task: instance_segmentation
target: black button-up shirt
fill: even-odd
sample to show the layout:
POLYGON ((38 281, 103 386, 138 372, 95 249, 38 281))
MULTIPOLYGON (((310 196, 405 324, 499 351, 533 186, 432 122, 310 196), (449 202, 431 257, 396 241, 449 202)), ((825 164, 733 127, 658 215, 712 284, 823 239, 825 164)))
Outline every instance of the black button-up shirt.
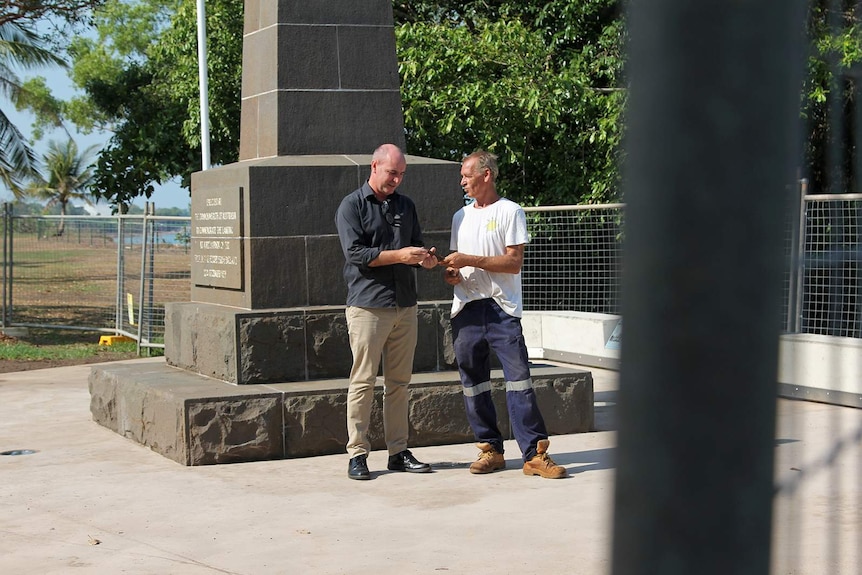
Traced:
POLYGON ((417 304, 416 271, 415 266, 404 264, 369 267, 369 263, 385 250, 395 250, 409 246, 424 247, 417 214, 412 199, 394 192, 389 197, 385 205, 376 198, 370 185, 366 182, 363 186, 345 197, 337 210, 335 221, 345 260, 343 273, 348 288, 347 305, 361 307, 409 307, 417 304), (391 224, 387 219, 384 209, 391 215, 391 224))

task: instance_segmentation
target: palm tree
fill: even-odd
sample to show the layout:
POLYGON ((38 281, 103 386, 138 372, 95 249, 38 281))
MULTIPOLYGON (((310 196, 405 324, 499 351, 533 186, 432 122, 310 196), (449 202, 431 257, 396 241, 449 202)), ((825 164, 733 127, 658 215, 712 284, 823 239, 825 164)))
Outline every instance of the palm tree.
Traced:
MULTIPOLYGON (((37 170, 24 192, 28 195, 36 196, 47 201, 46 208, 60 204, 60 215, 66 215, 68 203, 72 200, 80 200, 92 206, 88 190, 94 179, 93 166, 90 160, 97 146, 91 146, 79 154, 77 144, 71 139, 64 143, 50 142, 42 160, 44 172, 37 170)), ((65 221, 61 219, 56 235, 61 236, 64 232, 65 221)))
MULTIPOLYGON (((16 22, 11 21, 0 24, 0 96, 17 106, 26 98, 27 92, 13 71, 14 68, 30 69, 47 65, 66 66, 61 58, 43 46, 43 41, 35 32, 16 22)), ((0 107, 0 181, 6 184, 16 198, 22 197, 21 181, 34 171, 36 164, 36 156, 24 137, 0 107)))

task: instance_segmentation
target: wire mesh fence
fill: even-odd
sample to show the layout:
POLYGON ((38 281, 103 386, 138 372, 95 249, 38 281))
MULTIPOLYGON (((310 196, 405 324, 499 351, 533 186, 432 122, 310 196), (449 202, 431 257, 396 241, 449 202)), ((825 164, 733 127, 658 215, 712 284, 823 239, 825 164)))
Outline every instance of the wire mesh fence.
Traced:
POLYGON ((860 266, 862 259, 862 230, 860 223, 862 203, 862 194, 840 195, 809 195, 804 197, 803 242, 803 253, 801 273, 800 306, 802 310, 799 329, 803 333, 856 338, 862 337, 862 301, 860 291, 860 266))
MULTIPOLYGON (((7 212, 3 219, 3 269, 2 326, 56 327, 111 332, 132 337, 146 347, 163 346, 165 303, 190 300, 190 218, 143 215, 99 217, 71 216, 14 216, 7 212)), ((803 185, 786 227, 786 271, 781 305, 786 332, 862 338, 860 214, 862 194, 807 195, 803 185)), ((525 309, 620 314, 625 204, 526 208, 530 238, 522 271, 525 309)))
MULTIPOLYGON (((792 190, 793 209, 789 210, 785 234, 785 271, 781 303, 784 332, 862 338, 862 226, 862 194, 818 195, 807 194, 804 180, 797 190, 792 190)), ((522 275, 524 287, 524 305, 527 310, 564 310, 613 314, 620 314, 620 290, 623 262, 624 204, 526 208, 531 243, 527 247, 522 275)))
POLYGON ((3 219, 3 240, 2 322, 4 326, 49 327, 104 332, 133 337, 144 347, 162 347, 164 332, 164 304, 173 301, 189 301, 190 294, 189 218, 146 216, 89 217, 85 216, 12 216, 7 210, 3 219))
POLYGON ((620 314, 619 298, 621 275, 624 206, 619 204, 526 208, 530 241, 526 249, 522 275, 525 310, 565 310, 612 314, 620 314))

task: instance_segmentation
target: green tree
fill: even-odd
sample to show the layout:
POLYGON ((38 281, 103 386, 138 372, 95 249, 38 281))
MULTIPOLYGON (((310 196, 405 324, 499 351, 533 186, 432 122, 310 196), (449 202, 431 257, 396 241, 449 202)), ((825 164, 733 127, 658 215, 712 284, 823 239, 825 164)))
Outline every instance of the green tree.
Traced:
MULTIPOLYGON (((477 147, 490 148, 502 157, 501 189, 514 200, 532 204, 606 200, 616 195, 624 93, 621 83, 623 28, 617 0, 486 2, 393 2, 409 153, 457 160, 477 147)), ((154 184, 180 175, 185 185, 200 165, 200 130, 196 38, 196 2, 192 0, 109 0, 93 15, 98 38, 77 37, 70 45, 74 82, 86 91, 86 97, 61 104, 61 109, 83 129, 110 128, 115 135, 101 153, 95 177, 98 192, 120 207, 138 196, 150 196, 154 184)), ((207 0, 211 159, 215 165, 234 162, 238 157, 243 4, 241 0, 207 0)), ((41 94, 43 86, 36 84, 33 89, 41 94)))
MULTIPOLYGON (((13 71, 17 68, 30 69, 47 65, 65 66, 64 62, 51 51, 44 47, 42 38, 16 21, 6 21, 0 24, 0 95, 20 109, 31 95, 13 71)), ((12 192, 16 198, 21 196, 21 180, 31 174, 35 166, 36 157, 25 137, 0 108, 0 179, 12 192)))
POLYGON ((80 21, 88 11, 101 5, 105 0, 5 0, 0 10, 0 25, 12 22, 21 23, 28 25, 38 20, 49 18, 60 19, 69 23, 80 21))
POLYGON ((816 0, 810 3, 807 30, 811 45, 802 102, 802 116, 807 134, 803 162, 803 175, 810 179, 810 190, 815 193, 839 193, 857 191, 862 176, 856 168, 859 151, 856 142, 860 130, 854 109, 858 106, 859 86, 858 67, 862 61, 862 31, 859 20, 860 8, 854 3, 843 6, 824 0, 816 0))
POLYGON ((479 146, 490 150, 502 157, 500 190, 510 198, 528 205, 608 201, 618 198, 623 108, 626 96, 622 80, 624 27, 616 0, 587 0, 580 2, 451 2, 445 5, 428 3, 395 3, 396 13, 405 21, 396 29, 409 152, 456 160, 479 146))
MULTIPOLYGON (((90 196, 90 187, 93 181, 91 158, 97 146, 91 146, 79 154, 77 144, 70 139, 64 143, 50 142, 42 161, 43 166, 32 179, 26 190, 26 194, 46 200, 46 209, 59 205, 61 215, 66 215, 71 200, 79 200, 91 205, 90 196)), ((65 222, 61 220, 56 235, 63 235, 65 222)))
MULTIPOLYGON (((94 16, 97 38, 76 38, 69 48, 74 63, 72 79, 87 95, 68 103, 69 115, 83 129, 110 129, 114 135, 100 154, 95 176, 97 192, 118 207, 127 205, 138 196, 151 197, 155 185, 180 176, 185 187, 189 186, 191 173, 201 168, 201 153, 195 0, 144 0, 130 1, 108 0, 94 16)), ((210 85, 211 159, 214 164, 234 162, 238 156, 242 25, 243 3, 237 0, 208 0, 206 7, 210 85)))
MULTIPOLYGON (((478 146, 491 149, 502 157, 501 190, 526 205, 618 200, 626 89, 624 69, 625 24, 620 0, 445 0, 441 2, 393 0, 408 153, 457 160, 478 146)), ((152 193, 154 184, 180 175, 188 186, 190 175, 200 167, 200 124, 197 70, 196 0, 105 0, 93 16, 97 38, 75 37, 69 45, 74 81, 87 95, 69 102, 53 102, 43 81, 28 81, 33 103, 67 116, 84 129, 109 128, 115 135, 100 155, 96 176, 99 193, 119 206, 152 193)), ((809 73, 801 98, 807 137, 803 167, 816 187, 827 189, 826 175, 842 162, 846 172, 856 161, 850 110, 858 94, 854 68, 861 61, 857 7, 847 0, 831 11, 829 0, 813 0, 807 29, 812 45, 809 73), (837 161, 826 152, 837 147, 846 151, 837 161), (845 120, 835 124, 836 109, 845 120)), ((242 0, 207 0, 212 162, 217 165, 236 161, 239 138, 242 0)), ((832 189, 846 189, 852 182, 843 182, 832 189)), ((51 125, 49 113, 43 126, 51 125)))

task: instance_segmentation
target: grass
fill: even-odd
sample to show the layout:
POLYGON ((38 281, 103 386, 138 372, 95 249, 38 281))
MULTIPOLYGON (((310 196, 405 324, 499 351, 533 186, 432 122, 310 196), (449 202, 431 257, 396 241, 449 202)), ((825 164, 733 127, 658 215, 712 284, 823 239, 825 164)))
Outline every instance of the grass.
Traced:
MULTIPOLYGON (((101 333, 42 329, 31 328, 25 337, 0 337, 0 360, 25 361, 57 361, 86 360, 99 356, 100 361, 112 361, 116 359, 125 359, 136 354, 136 342, 117 342, 110 346, 98 345, 101 333)), ((161 355, 161 350, 152 350, 153 355, 161 355)))
MULTIPOLYGON (((17 229, 9 293, 11 303, 9 325, 38 324, 46 327, 29 329, 25 336, 12 338, 0 336, 0 360, 7 364, 0 366, 0 372, 12 370, 16 361, 28 370, 36 365, 55 362, 59 365, 111 361, 136 357, 137 345, 133 342, 118 342, 111 346, 99 345, 101 331, 81 331, 48 327, 61 326, 113 329, 120 317, 121 328, 133 332, 138 328, 129 321, 127 293, 132 295, 135 317, 140 321, 140 300, 145 301, 151 323, 144 328, 149 340, 155 342, 163 340, 163 307, 165 302, 188 301, 190 297, 190 258, 188 250, 174 246, 157 246, 155 261, 144 272, 153 279, 141 296, 142 257, 139 245, 130 245, 122 250, 122 266, 118 260, 118 246, 106 235, 115 227, 105 226, 103 231, 87 228, 78 231, 70 221, 66 233, 61 237, 17 229)), ((143 356, 164 355, 162 348, 142 348, 143 356)), ((32 228, 38 228, 38 222, 23 221, 32 228)))

